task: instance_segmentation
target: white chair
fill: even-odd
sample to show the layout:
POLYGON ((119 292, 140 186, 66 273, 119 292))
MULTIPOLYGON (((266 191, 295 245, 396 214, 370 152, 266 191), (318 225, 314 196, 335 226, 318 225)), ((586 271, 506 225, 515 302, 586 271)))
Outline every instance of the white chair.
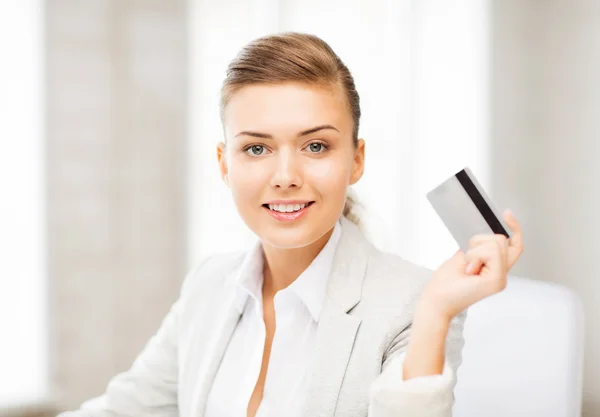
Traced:
POLYGON ((583 372, 584 316, 581 299, 572 291, 561 285, 517 277, 509 276, 507 286, 504 291, 481 301, 469 308, 464 330, 465 344, 462 363, 457 374, 458 380, 455 392, 456 400, 452 415, 459 417, 581 417, 581 407, 583 372))

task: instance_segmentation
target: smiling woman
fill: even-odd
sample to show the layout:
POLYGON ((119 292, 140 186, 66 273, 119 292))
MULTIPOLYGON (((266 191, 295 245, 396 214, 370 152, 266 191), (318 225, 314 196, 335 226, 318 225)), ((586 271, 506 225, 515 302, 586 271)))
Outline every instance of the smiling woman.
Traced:
MULTIPOLYGON (((271 147, 276 148, 281 167, 296 167, 297 172, 278 172, 275 180, 295 181, 284 176, 302 172, 302 181, 307 180, 306 188, 317 192, 316 183, 328 198, 316 202, 312 212, 320 211, 317 215, 330 214, 322 219, 331 227, 338 214, 349 215, 354 200, 345 197, 341 208, 330 204, 340 199, 335 192, 348 194, 348 186, 356 183, 362 175, 364 167, 364 141, 358 138, 360 115, 360 100, 350 71, 328 44, 316 37, 287 33, 280 36, 259 38, 245 46, 230 64, 221 92, 220 113, 226 140, 232 142, 242 136, 272 140, 271 147), (302 152, 303 158, 293 159, 294 152, 286 152, 285 144, 292 140, 300 151, 307 147, 309 155, 302 152), (289 161, 281 161, 281 158, 293 158, 289 161), (274 65, 263 65, 269 61, 274 65)), ((244 172, 244 165, 228 173, 227 161, 236 155, 225 151, 227 147, 221 143, 218 152, 222 176, 231 179, 239 172, 244 172)), ((254 167, 256 172, 265 174, 273 168, 270 161, 254 167)), ((239 212, 246 223, 255 234, 258 219, 244 218, 245 213, 239 212)), ((254 157, 254 149, 269 152, 267 144, 250 143, 249 147, 254 157)), ((232 187, 232 195, 239 211, 237 196, 242 196, 232 187)), ((353 221, 360 226, 359 218, 348 216, 353 221)), ((236 141, 228 147, 238 146, 240 142, 236 141)), ((246 142, 241 141, 244 151, 246 142)))
POLYGON ((322 247, 339 216, 343 213, 348 187, 360 180, 364 167, 364 141, 355 137, 358 123, 353 120, 346 94, 335 79, 330 87, 316 81, 310 84, 293 81, 284 82, 284 74, 274 74, 275 83, 270 84, 258 83, 238 77, 235 85, 225 82, 222 114, 226 142, 218 144, 217 153, 222 177, 230 188, 237 209, 246 225, 270 247, 293 248, 314 245, 314 251, 322 247), (271 210, 266 213, 262 206, 274 200, 291 210, 300 202, 314 203, 293 215, 282 215, 271 210), (295 222, 278 223, 272 220, 299 220, 295 222))
POLYGON ((316 415, 331 417, 449 417, 452 412, 457 371, 462 359, 464 320, 467 306, 500 290, 506 285, 506 273, 522 252, 520 226, 513 218, 507 220, 515 238, 510 242, 491 235, 475 242, 472 253, 457 252, 434 272, 376 248, 347 216, 347 189, 361 179, 365 165, 365 141, 358 138, 360 107, 351 73, 325 41, 313 35, 289 32, 259 38, 245 46, 229 65, 223 86, 220 112, 224 135, 216 150, 220 176, 231 192, 238 216, 253 233, 256 241, 246 250, 211 254, 189 273, 177 300, 161 327, 128 371, 115 377, 102 397, 83 406, 87 416, 163 415, 189 417, 312 417, 316 415), (465 273, 468 261, 479 267, 465 273))

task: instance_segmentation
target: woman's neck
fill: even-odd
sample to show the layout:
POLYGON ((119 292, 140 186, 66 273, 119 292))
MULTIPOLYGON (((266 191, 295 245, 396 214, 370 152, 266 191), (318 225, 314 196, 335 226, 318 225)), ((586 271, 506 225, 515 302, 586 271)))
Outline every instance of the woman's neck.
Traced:
POLYGON ((264 274, 263 296, 273 296, 279 291, 291 285, 312 262, 327 243, 333 232, 333 228, 324 235, 306 247, 290 249, 283 249, 263 244, 264 259, 263 276, 264 274))

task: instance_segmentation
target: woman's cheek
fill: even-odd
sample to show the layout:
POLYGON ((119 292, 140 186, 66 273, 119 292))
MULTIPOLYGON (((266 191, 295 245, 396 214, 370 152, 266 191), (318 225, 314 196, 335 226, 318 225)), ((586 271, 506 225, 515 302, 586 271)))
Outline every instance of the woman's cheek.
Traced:
POLYGON ((339 158, 331 158, 318 161, 305 170, 307 177, 306 179, 312 183, 317 188, 327 189, 329 193, 335 192, 337 190, 345 194, 349 179, 348 176, 348 169, 344 160, 340 160, 339 158))
POLYGON ((245 199, 252 198, 254 194, 260 195, 264 194, 264 188, 268 183, 268 168, 265 162, 257 161, 249 161, 241 159, 232 163, 229 175, 233 192, 235 193, 237 198, 243 198, 245 199))

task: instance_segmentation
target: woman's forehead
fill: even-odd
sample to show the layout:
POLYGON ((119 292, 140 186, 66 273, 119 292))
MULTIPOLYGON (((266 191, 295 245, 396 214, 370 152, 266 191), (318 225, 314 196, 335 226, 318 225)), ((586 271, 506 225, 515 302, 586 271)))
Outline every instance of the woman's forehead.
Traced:
POLYGON ((246 130, 285 135, 296 134, 316 126, 327 125, 332 125, 342 134, 352 127, 351 115, 342 93, 336 89, 295 83, 285 83, 272 85, 262 84, 247 86, 235 92, 228 104, 225 116, 226 131, 228 138, 232 138, 240 132, 246 130))

